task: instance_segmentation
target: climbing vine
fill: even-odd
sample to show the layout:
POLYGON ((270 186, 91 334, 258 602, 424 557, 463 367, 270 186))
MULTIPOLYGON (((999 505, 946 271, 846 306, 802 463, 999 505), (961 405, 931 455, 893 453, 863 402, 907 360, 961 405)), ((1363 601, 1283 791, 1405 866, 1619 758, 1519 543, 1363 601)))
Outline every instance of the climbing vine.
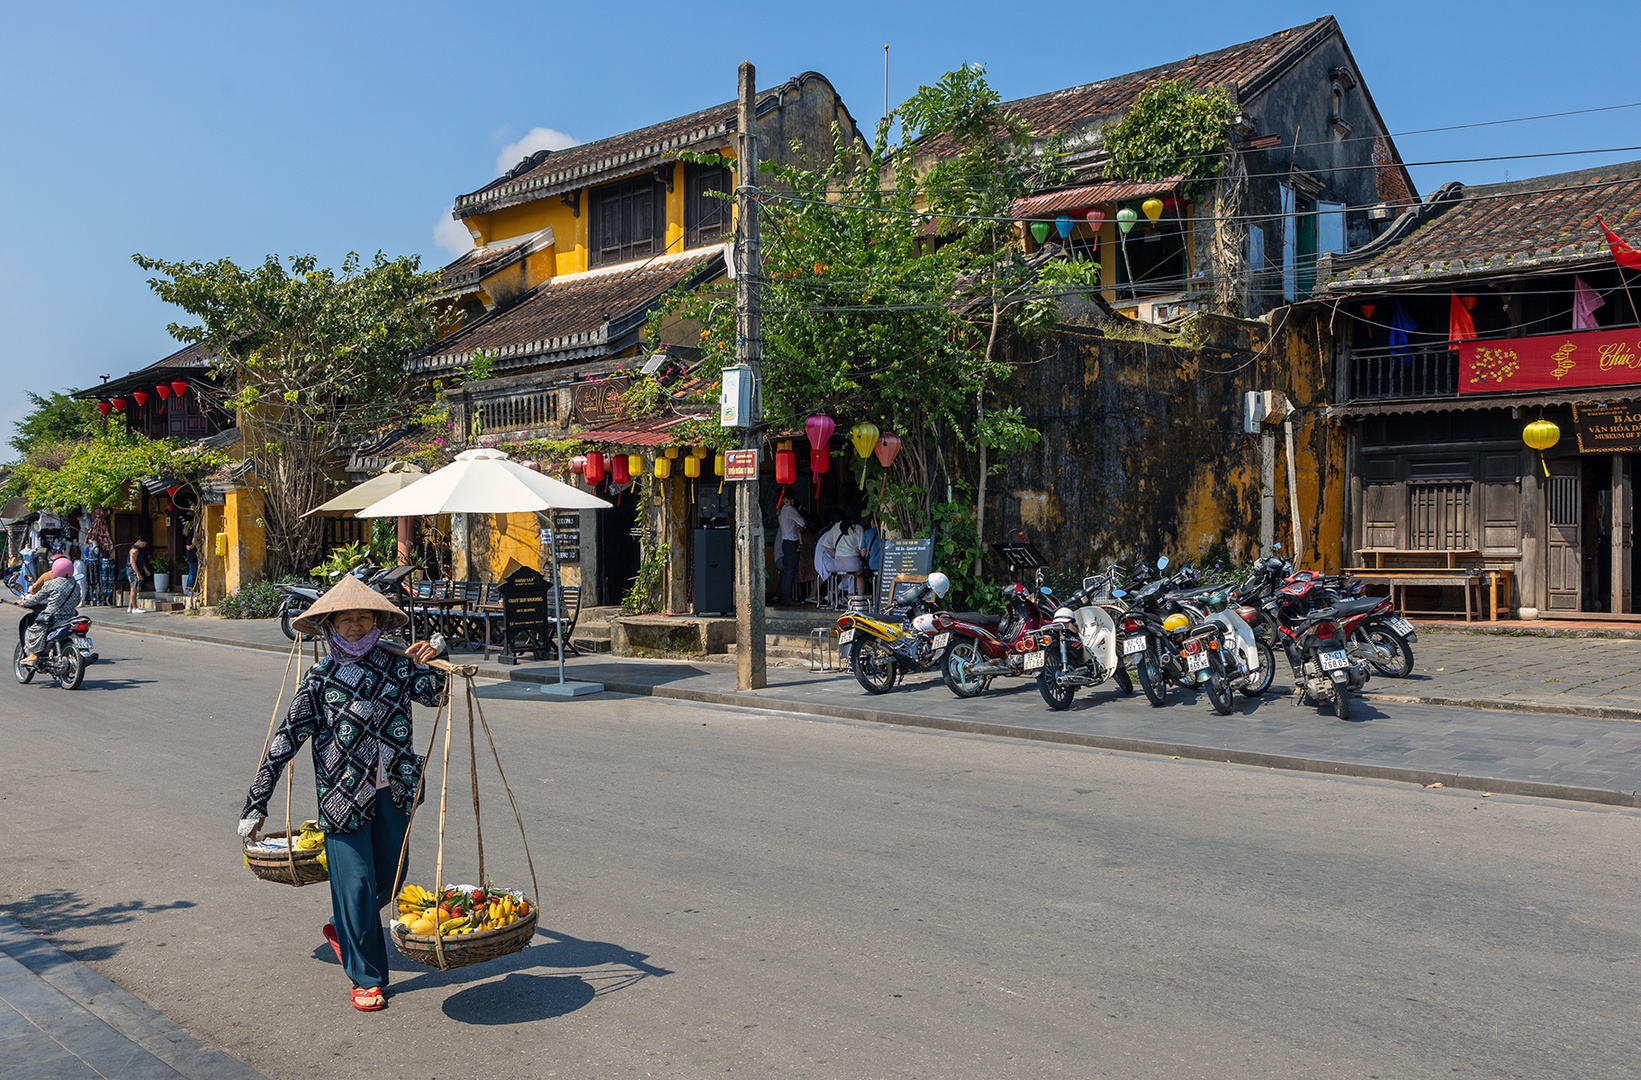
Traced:
POLYGON ((1224 167, 1224 151, 1229 147, 1227 126, 1236 112, 1224 87, 1214 87, 1198 92, 1185 80, 1161 80, 1144 89, 1122 121, 1104 128, 1103 143, 1109 158, 1105 171, 1109 177, 1140 181, 1159 180, 1183 174, 1182 194, 1194 201, 1201 198, 1224 167))

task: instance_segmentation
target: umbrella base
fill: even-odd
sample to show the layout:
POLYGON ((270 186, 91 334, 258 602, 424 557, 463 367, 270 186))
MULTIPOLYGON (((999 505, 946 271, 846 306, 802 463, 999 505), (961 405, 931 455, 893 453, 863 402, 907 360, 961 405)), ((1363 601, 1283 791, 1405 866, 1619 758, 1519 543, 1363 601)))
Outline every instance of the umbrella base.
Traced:
POLYGON ((540 689, 543 694, 564 697, 576 697, 599 693, 605 691, 602 683, 576 681, 560 682, 542 684, 540 689))

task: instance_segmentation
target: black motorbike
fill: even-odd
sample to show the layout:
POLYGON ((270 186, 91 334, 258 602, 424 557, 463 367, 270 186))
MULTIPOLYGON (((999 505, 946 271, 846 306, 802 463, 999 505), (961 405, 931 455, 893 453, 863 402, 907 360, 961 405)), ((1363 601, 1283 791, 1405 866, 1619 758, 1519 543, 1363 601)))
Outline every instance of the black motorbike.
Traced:
MULTIPOLYGON (((280 627, 288 640, 296 640, 297 632, 292 624, 316 602, 326 589, 319 586, 295 582, 281 582, 274 587, 284 595, 279 608, 280 627)), ((404 579, 415 569, 411 566, 379 567, 367 560, 357 565, 349 572, 370 588, 397 604, 401 602, 398 592, 404 579)), ((303 634, 303 641, 311 640, 313 635, 303 634)))
POLYGON ((90 642, 86 635, 89 629, 89 619, 77 617, 49 630, 35 664, 29 666, 23 662, 29 654, 25 641, 27 632, 39 615, 38 610, 30 610, 20 619, 18 644, 14 653, 14 674, 19 684, 28 684, 38 672, 54 677, 61 688, 72 690, 80 687, 87 665, 90 642))

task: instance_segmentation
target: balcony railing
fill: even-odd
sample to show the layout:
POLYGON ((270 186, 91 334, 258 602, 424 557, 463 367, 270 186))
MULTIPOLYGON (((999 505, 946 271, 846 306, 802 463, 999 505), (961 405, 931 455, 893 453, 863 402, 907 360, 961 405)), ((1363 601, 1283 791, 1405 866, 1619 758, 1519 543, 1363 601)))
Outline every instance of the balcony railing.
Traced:
POLYGON ((1432 345, 1416 345, 1393 351, 1388 348, 1357 350, 1352 354, 1351 400, 1422 397, 1449 397, 1458 394, 1459 366, 1458 354, 1444 342, 1432 345))
POLYGON ((547 427, 559 423, 559 394, 557 390, 518 393, 487 400, 478 400, 473 405, 480 413, 481 430, 486 433, 509 432, 547 427))

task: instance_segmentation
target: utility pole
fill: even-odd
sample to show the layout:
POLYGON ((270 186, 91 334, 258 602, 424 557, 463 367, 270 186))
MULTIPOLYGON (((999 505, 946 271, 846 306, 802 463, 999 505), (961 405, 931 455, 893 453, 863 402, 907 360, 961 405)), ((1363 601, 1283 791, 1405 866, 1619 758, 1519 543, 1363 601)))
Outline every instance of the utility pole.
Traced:
MULTIPOLYGON (((752 370, 752 412, 741 428, 741 448, 756 451, 761 440, 761 259, 756 194, 758 183, 758 144, 755 131, 755 67, 748 61, 739 66, 737 149, 738 159, 736 273, 737 324, 737 361, 752 370)), ((759 479, 735 483, 736 546, 735 571, 737 633, 737 686, 739 690, 761 689, 767 685, 764 537, 759 479)))

